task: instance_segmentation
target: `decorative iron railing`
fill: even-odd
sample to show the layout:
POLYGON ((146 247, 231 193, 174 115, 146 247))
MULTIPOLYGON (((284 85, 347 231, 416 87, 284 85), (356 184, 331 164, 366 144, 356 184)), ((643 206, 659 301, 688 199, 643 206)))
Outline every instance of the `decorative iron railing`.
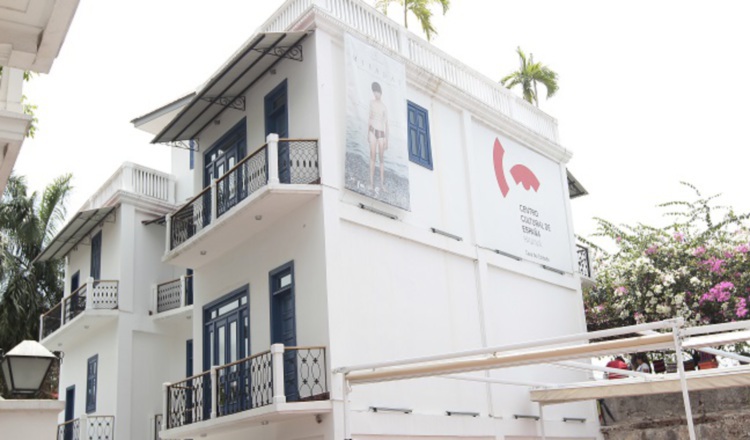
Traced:
POLYGON ((119 308, 119 282, 115 280, 94 280, 89 277, 88 281, 40 317, 40 340, 47 337, 74 319, 86 310, 113 310, 119 308))
POLYGON ((58 425, 57 434, 57 440, 114 440, 115 426, 115 416, 93 415, 77 418, 58 425))
POLYGON ((41 330, 41 339, 45 338, 55 331, 59 329, 62 324, 62 307, 63 309, 62 302, 56 305, 47 312, 42 315, 41 330))
POLYGON ((211 188, 207 187, 173 214, 170 219, 170 249, 173 249, 189 239, 202 229, 210 224, 211 218, 211 188))
POLYGON ((166 417, 167 429, 175 428, 209 419, 211 408, 211 379, 210 372, 206 372, 193 376, 175 384, 171 384, 167 386, 166 417))
POLYGON ((165 390, 166 428, 170 429, 206 420, 212 417, 220 417, 270 405, 277 402, 298 402, 329 399, 329 393, 326 362, 326 349, 322 347, 285 347, 280 344, 273 344, 270 350, 224 365, 174 384, 168 384, 165 390), (212 394, 210 389, 212 382, 217 387, 212 394))
POLYGON ((578 272, 585 277, 592 278, 592 273, 589 253, 589 249, 587 247, 577 244, 578 268, 578 272))
POLYGON ((266 144, 242 160, 235 166, 217 180, 217 217, 221 215, 253 193, 268 183, 268 174, 267 170, 268 164, 268 149, 266 144))
POLYGON ((292 401, 325 400, 329 398, 329 390, 327 380, 327 375, 325 349, 324 347, 285 347, 285 367, 288 361, 294 362, 296 370, 296 390, 292 391, 286 390, 287 401, 292 401))
POLYGON ((227 212, 270 182, 277 182, 283 184, 314 184, 320 181, 318 150, 318 141, 313 139, 278 139, 265 144, 243 159, 219 178, 210 186, 205 188, 196 196, 170 216, 169 225, 169 235, 170 251, 190 239, 214 220, 227 212), (277 163, 276 172, 269 172, 269 165, 273 166, 277 163), (270 160, 269 154, 275 154, 278 161, 270 160))
POLYGON ((86 284, 81 286, 67 297, 63 299, 63 306, 64 310, 63 315, 63 323, 69 322, 85 310, 86 306, 86 300, 88 285, 86 284))
POLYGON ((436 76, 446 83, 458 88, 494 110, 518 122, 533 132, 553 141, 558 142, 557 121, 553 118, 501 86, 497 81, 489 78, 426 42, 361 0, 287 0, 258 30, 262 32, 277 32, 295 29, 297 25, 313 5, 323 12, 341 21, 376 43, 414 63, 418 67, 436 76))
POLYGON ((182 298, 183 284, 182 279, 178 278, 178 279, 173 280, 157 285, 157 299, 157 313, 163 312, 181 307, 182 303, 182 298))
POLYGON ((272 362, 272 356, 269 350, 220 367, 216 369, 217 381, 216 399, 217 403, 217 416, 222 416, 268 405, 272 403, 273 391, 272 362))

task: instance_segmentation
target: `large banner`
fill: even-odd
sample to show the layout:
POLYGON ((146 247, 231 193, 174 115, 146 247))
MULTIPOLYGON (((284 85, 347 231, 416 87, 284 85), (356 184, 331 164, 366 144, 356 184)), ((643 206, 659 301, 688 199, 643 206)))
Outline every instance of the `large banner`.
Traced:
POLYGON ((405 210, 410 209, 408 165, 406 82, 405 66, 375 48, 347 34, 345 39, 347 119, 346 124, 346 147, 345 188, 405 210))
POLYGON ((557 163, 499 134, 485 125, 474 121, 473 136, 475 161, 472 167, 476 186, 475 191, 479 199, 478 208, 478 240, 481 245, 489 247, 566 272, 572 272, 572 253, 567 217, 562 167, 557 163))

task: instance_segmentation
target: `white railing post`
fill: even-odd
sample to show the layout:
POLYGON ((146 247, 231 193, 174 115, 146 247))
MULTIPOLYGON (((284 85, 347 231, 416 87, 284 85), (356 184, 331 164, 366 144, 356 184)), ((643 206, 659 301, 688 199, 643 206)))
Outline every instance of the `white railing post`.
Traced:
POLYGON ((158 285, 154 284, 152 284, 152 290, 151 288, 152 293, 150 313, 152 315, 158 314, 158 285))
POLYGON ((272 133, 266 137, 267 145, 267 154, 268 162, 267 160, 268 174, 268 184, 279 184, 278 155, 278 143, 279 139, 278 134, 272 133))
POLYGON ((169 213, 165 215, 166 236, 165 249, 165 253, 168 253, 171 249, 171 241, 172 217, 170 213, 169 213))
POLYGON ((184 275, 180 276, 180 306, 182 307, 186 307, 187 305, 187 295, 186 288, 187 284, 186 281, 186 277, 187 276, 184 275))
POLYGON ((133 164, 129 163, 125 163, 121 169, 121 181, 122 187, 120 188, 124 191, 136 193, 136 186, 138 186, 134 184, 134 171, 133 164))
POLYGON ((217 374, 218 366, 212 366, 210 370, 210 388, 211 396, 210 400, 211 404, 210 419, 215 419, 217 415, 217 406, 218 402, 217 397, 218 393, 217 384, 218 386, 217 374))
POLYGON ((274 404, 286 402, 284 383, 284 361, 283 357, 285 349, 283 344, 271 344, 272 368, 273 394, 272 401, 274 404))
POLYGON ((89 435, 88 424, 88 418, 87 414, 82 414, 79 418, 79 434, 77 438, 81 440, 93 440, 93 437, 89 435))
POLYGON ((44 314, 40 314, 39 332, 39 336, 38 340, 41 341, 42 341, 43 337, 44 319, 44 314))
POLYGON ((60 313, 60 328, 65 322, 64 320, 65 316, 65 296, 61 302, 60 313))
POLYGON ((168 184, 167 193, 167 201, 170 203, 175 203, 176 197, 176 181, 174 177, 170 176, 168 177, 167 186, 168 184))
MULTIPOLYGON (((211 202, 211 207, 210 205, 211 213, 211 223, 214 223, 216 221, 218 212, 218 188, 217 179, 213 179, 210 186, 211 202)), ((207 225, 203 225, 204 229, 207 225)))
POLYGON ((162 405, 162 412, 163 416, 162 421, 162 430, 169 429, 168 423, 169 419, 168 406, 169 393, 169 389, 170 383, 163 383, 163 395, 164 397, 162 405))
POLYGON ((93 310, 94 283, 94 279, 92 277, 88 277, 86 284, 87 285, 86 290, 86 305, 85 310, 93 310))
POLYGON ((401 55, 410 60, 410 42, 408 32, 405 28, 400 28, 399 26, 398 30, 399 42, 399 51, 401 55))

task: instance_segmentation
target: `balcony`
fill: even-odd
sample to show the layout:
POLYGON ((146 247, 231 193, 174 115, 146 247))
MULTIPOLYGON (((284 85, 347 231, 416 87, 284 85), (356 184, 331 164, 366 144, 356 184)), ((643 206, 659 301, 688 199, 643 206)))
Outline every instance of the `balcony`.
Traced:
POLYGON ((58 425, 56 440, 114 440, 115 416, 84 415, 79 418, 68 421, 58 425))
POLYGON ((89 278, 85 284, 80 287, 47 312, 40 317, 40 342, 50 347, 59 348, 79 337, 88 330, 96 328, 117 317, 119 281, 107 280, 96 280, 89 278))
POLYGON ((229 364, 218 367, 176 383, 164 385, 164 412, 162 437, 173 439, 196 438, 205 436, 212 432, 241 430, 250 426, 267 424, 331 411, 325 353, 325 347, 285 347, 281 344, 273 344, 269 350, 229 364))
POLYGON ((126 161, 87 201, 80 210, 93 209, 116 204, 121 197, 128 195, 135 195, 139 201, 149 203, 163 208, 165 206, 173 207, 175 200, 175 191, 176 179, 171 175, 126 161))
POLYGON ((152 300, 151 313, 155 319, 164 319, 174 317, 184 317, 188 316, 192 313, 193 295, 193 282, 192 275, 184 275, 179 278, 155 285, 152 289, 152 300))
POLYGON ((197 268, 209 263, 320 194, 320 177, 318 161, 318 140, 288 139, 278 139, 278 135, 270 134, 267 143, 254 151, 171 215, 167 216, 167 248, 163 261, 179 266, 197 268))

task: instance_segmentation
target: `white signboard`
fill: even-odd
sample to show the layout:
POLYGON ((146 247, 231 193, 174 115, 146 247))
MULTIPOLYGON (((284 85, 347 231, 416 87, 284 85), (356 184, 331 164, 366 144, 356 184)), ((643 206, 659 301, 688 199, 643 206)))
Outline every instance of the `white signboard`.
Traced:
POLYGON ((345 40, 347 117, 346 130, 345 188, 406 210, 410 208, 408 167, 406 78, 404 65, 377 49, 347 34, 345 40))
POLYGON ((484 125, 474 121, 473 138, 475 150, 473 166, 475 193, 478 197, 478 239, 480 245, 496 249, 509 254, 567 272, 572 272, 571 245, 567 220, 566 205, 562 167, 557 163, 501 135, 484 125))

